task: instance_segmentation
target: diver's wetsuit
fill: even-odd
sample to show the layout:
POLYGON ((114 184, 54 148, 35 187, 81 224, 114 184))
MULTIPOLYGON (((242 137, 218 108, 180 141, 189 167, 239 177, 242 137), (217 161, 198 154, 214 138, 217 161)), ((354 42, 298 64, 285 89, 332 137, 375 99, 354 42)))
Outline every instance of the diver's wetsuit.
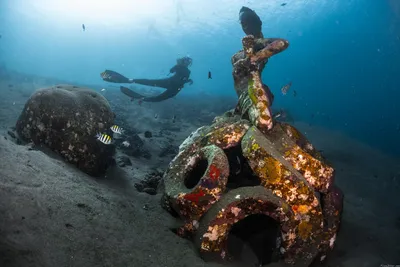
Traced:
MULTIPOLYGON (((166 91, 157 96, 149 97, 139 96, 143 101, 150 102, 157 102, 165 100, 173 97, 178 94, 183 87, 187 83, 192 81, 189 79, 191 71, 185 66, 181 65, 175 65, 170 71, 170 73, 176 73, 171 77, 163 79, 132 79, 131 81, 134 83, 150 86, 165 88, 166 91)), ((132 91, 127 88, 121 87, 121 92, 127 95, 132 97, 126 90, 132 91)), ((134 94, 137 95, 132 98, 138 98, 137 93, 134 94)))
POLYGON ((167 90, 159 95, 148 97, 144 96, 126 87, 122 86, 120 88, 122 93, 134 99, 137 98, 147 102, 157 102, 165 100, 173 97, 179 93, 179 92, 184 86, 188 82, 192 83, 192 79, 189 79, 191 73, 187 66, 178 64, 171 68, 170 73, 176 73, 171 77, 163 79, 129 79, 120 74, 113 71, 107 70, 101 74, 103 80, 116 83, 135 83, 150 86, 165 88, 167 90))

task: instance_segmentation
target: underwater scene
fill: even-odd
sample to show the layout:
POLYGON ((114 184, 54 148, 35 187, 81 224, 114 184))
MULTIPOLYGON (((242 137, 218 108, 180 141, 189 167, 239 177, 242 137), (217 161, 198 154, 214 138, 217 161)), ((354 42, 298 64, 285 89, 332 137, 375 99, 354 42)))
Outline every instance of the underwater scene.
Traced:
POLYGON ((0 267, 258 267, 299 266, 353 267, 400 266, 400 90, 400 0, 119 0, 108 1, 80 0, 0 0, 0 267))

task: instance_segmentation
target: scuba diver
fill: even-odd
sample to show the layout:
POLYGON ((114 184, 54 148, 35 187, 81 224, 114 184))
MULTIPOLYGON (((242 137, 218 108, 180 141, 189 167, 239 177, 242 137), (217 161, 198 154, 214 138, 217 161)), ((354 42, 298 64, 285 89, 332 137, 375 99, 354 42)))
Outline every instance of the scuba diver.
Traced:
POLYGON ((165 88, 167 90, 159 95, 153 96, 144 96, 126 87, 122 86, 120 88, 121 92, 133 99, 140 99, 141 101, 152 102, 159 102, 173 97, 179 93, 186 83, 193 84, 193 81, 189 78, 191 73, 188 68, 192 63, 192 59, 186 55, 185 57, 177 59, 177 64, 170 69, 170 73, 174 73, 174 75, 168 78, 160 79, 130 79, 114 71, 106 70, 100 74, 104 81, 116 83, 135 83, 143 85, 165 88))
POLYGON ((263 38, 262 29, 262 22, 258 15, 257 16, 256 12, 251 9, 247 7, 244 6, 240 9, 239 14, 239 18, 242 28, 246 35, 252 35, 256 38, 263 38))

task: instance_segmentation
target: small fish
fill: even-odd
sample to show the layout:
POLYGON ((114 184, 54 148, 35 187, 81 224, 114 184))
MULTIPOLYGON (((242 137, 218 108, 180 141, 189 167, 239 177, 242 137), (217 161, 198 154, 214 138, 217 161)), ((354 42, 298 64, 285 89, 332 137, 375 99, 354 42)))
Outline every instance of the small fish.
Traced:
POLYGON ((280 117, 281 117, 281 113, 279 112, 272 117, 275 119, 276 119, 280 117))
POLYGON ((82 28, 84 32, 86 28, 85 25, 85 24, 82 24, 82 28))
POLYGON ((176 115, 174 115, 172 119, 172 122, 175 123, 176 119, 176 115))
POLYGON ((121 134, 123 133, 123 129, 120 127, 116 125, 111 126, 110 128, 114 133, 121 134))
POLYGON ((280 109, 280 111, 279 111, 273 115, 273 119, 275 119, 280 118, 284 120, 285 118, 286 120, 287 115, 285 111, 286 110, 280 109))
POLYGON ((208 73, 208 79, 212 79, 212 75, 210 70, 208 73))
POLYGON ((292 82, 289 82, 289 83, 282 87, 281 90, 284 96, 285 95, 286 95, 292 84, 292 82))
POLYGON ((293 90, 293 96, 296 97, 297 95, 297 91, 295 90, 293 90))
POLYGON ((107 89, 104 88, 100 90, 102 91, 100 92, 103 92, 107 89))
POLYGON ((155 120, 156 119, 158 118, 158 114, 156 113, 154 116, 155 120))
POLYGON ((281 6, 284 6, 288 3, 282 3, 281 6))
POLYGON ((127 141, 123 141, 122 144, 124 147, 129 147, 130 145, 131 144, 127 141))
POLYGON ((96 136, 97 140, 98 140, 107 145, 110 144, 111 144, 112 138, 108 135, 103 133, 103 134, 98 133, 96 136))

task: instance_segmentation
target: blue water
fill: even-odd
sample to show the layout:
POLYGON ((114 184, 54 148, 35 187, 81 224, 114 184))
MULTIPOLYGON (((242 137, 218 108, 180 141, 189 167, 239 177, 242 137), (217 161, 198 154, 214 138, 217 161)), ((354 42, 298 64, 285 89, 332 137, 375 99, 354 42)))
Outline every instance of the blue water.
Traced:
POLYGON ((400 114, 398 85, 400 66, 400 0, 324 0, 270 1, 208 0, 87 1, 65 0, 1 0, 0 5, 0 62, 12 70, 86 84, 106 85, 100 78, 99 73, 105 69, 111 69, 136 78, 158 78, 166 75, 178 56, 189 55, 193 58, 192 77, 194 85, 185 87, 181 95, 188 95, 203 92, 218 95, 234 96, 230 57, 241 48, 241 39, 244 35, 238 21, 238 11, 243 4, 257 11, 263 22, 264 36, 286 38, 291 46, 284 52, 273 57, 264 72, 264 82, 269 85, 275 95, 274 107, 287 109, 299 120, 341 131, 388 153, 399 156, 400 114), (280 88, 290 81, 294 82, 290 90, 297 90, 296 98, 290 93, 284 97, 280 92, 280 88), (209 69, 213 75, 213 80, 206 79, 209 69), (87 28, 85 32, 81 27, 83 22, 87 28))

